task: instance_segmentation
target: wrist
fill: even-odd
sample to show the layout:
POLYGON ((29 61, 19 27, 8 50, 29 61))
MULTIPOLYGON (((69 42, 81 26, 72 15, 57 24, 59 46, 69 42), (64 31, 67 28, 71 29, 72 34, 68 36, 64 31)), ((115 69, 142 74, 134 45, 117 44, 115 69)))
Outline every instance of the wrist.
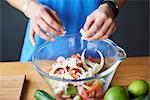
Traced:
POLYGON ((39 4, 37 1, 33 0, 28 0, 28 2, 23 6, 23 10, 22 11, 26 17, 30 18, 35 10, 36 9, 38 8, 39 4))
POLYGON ((103 3, 105 4, 101 4, 98 8, 100 10, 104 12, 105 13, 107 14, 105 15, 112 17, 113 19, 114 17, 115 19, 114 14, 112 10, 107 3, 103 3))
POLYGON ((117 0, 106 0, 102 3, 104 4, 107 4, 111 10, 115 18, 119 13, 119 7, 117 3, 118 2, 114 2, 117 0))

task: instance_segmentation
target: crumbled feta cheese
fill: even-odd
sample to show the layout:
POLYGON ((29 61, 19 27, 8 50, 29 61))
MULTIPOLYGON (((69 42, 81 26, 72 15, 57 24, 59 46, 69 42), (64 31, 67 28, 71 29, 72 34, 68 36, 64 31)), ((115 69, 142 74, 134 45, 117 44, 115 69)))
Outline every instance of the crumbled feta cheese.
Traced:
POLYGON ((84 40, 89 40, 86 38, 86 34, 84 29, 82 28, 81 27, 80 32, 82 36, 81 39, 84 40))

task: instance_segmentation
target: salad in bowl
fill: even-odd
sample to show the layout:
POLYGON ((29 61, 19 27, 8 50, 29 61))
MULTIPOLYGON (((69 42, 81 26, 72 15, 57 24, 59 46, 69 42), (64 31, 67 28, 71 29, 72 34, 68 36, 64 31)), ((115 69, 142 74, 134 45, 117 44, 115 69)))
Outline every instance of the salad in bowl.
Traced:
POLYGON ((122 61, 126 58, 126 54, 124 50, 118 46, 112 41, 109 39, 104 40, 88 41, 82 40, 80 35, 65 35, 65 36, 58 38, 57 41, 53 42, 47 42, 42 45, 38 48, 36 50, 34 54, 33 53, 33 57, 32 61, 36 70, 47 83, 50 89, 50 94, 57 99, 64 100, 64 99, 71 100, 80 100, 97 99, 101 98, 109 86, 115 72, 117 68, 121 61, 122 61), (59 49, 57 46, 59 42, 59 49))

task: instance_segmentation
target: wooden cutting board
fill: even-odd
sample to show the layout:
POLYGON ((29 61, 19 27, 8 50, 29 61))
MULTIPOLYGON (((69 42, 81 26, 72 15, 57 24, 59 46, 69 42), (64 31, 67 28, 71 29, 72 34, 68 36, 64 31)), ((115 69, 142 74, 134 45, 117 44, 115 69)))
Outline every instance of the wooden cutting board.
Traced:
POLYGON ((20 100, 21 94, 21 93, 25 79, 26 78, 25 75, 10 76, 6 75, 8 76, 4 75, 0 75, 0 100, 20 100))

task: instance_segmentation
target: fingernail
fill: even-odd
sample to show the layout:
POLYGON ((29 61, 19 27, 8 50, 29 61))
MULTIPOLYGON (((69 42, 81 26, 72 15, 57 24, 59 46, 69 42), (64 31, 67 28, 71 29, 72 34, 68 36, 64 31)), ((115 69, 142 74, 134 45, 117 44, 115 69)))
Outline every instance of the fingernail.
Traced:
POLYGON ((36 42, 33 42, 33 46, 36 46, 36 42))
POLYGON ((64 30, 63 26, 60 30, 60 32, 64 31, 64 30))
POLYGON ((64 36, 66 33, 66 31, 63 31, 59 33, 59 36, 64 36))

